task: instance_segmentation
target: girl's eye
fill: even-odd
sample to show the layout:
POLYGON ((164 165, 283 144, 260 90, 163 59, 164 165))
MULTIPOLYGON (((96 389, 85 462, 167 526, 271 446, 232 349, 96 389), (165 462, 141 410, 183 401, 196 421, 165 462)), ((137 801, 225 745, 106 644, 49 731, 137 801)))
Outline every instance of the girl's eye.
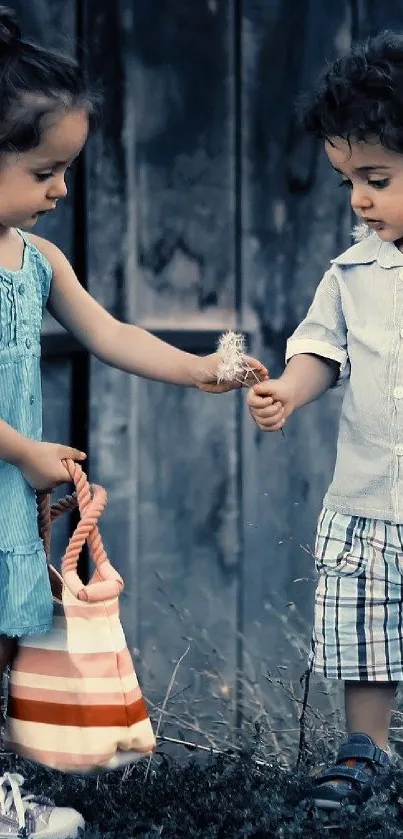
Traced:
POLYGON ((341 180, 338 185, 340 187, 346 187, 351 188, 352 186, 352 184, 350 180, 346 179, 345 180, 341 180))
POLYGON ((386 188, 389 184, 391 179, 387 178, 383 178, 383 179, 372 180, 368 181, 369 185, 374 188, 380 190, 386 188))
POLYGON ((54 173, 50 172, 45 172, 47 173, 35 173, 35 178, 36 176, 37 181, 42 182, 52 177, 54 173))

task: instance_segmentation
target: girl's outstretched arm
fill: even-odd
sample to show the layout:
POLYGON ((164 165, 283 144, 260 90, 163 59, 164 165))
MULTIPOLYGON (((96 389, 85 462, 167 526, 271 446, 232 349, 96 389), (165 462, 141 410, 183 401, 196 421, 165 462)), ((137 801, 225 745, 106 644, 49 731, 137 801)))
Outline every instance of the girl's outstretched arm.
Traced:
MULTIPOLYGON (((217 383, 217 372, 221 360, 217 353, 201 357, 182 351, 159 339, 143 328, 118 321, 103 308, 81 285, 67 259, 57 247, 46 240, 31 234, 30 238, 49 261, 53 269, 53 276, 48 306, 49 310, 59 323, 75 336, 90 352, 109 365, 140 376, 170 383, 198 387, 209 392, 224 392, 239 386, 239 381, 217 383)), ((254 372, 244 384, 252 384, 267 377, 267 369, 257 360, 246 355, 245 359, 254 372)))

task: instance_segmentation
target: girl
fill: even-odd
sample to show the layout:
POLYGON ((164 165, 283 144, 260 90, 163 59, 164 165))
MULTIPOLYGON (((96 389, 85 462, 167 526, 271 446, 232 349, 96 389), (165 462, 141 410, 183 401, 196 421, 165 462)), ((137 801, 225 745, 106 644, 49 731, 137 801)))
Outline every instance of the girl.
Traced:
MULTIPOLYGON (((177 350, 135 326, 118 322, 82 288, 65 256, 51 243, 35 235, 21 232, 21 227, 31 229, 40 215, 56 210, 57 202, 66 196, 65 173, 85 144, 94 107, 76 62, 21 39, 20 30, 7 10, 0 6, 0 419, 0 676, 15 654, 19 636, 48 631, 52 621, 52 601, 43 546, 38 534, 35 490, 50 489, 70 479, 63 462, 67 458, 84 461, 86 454, 66 445, 41 442, 40 334, 43 308, 46 304, 55 318, 76 336, 87 349, 109 365, 137 375, 220 393, 238 386, 236 381, 218 385, 217 374, 220 357, 216 354, 202 358, 177 350)), ((19 789, 22 778, 8 775, 0 779, 0 834, 15 838, 24 828, 29 836, 59 839, 76 835, 84 820, 75 810, 36 803, 31 796, 23 799, 19 789)), ((245 357, 262 379, 268 372, 258 361, 245 357)))

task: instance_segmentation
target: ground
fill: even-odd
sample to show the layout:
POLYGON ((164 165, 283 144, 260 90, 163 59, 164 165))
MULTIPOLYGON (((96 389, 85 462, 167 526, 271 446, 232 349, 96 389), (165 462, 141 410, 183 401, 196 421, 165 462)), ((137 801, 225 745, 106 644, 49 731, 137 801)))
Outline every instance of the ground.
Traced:
POLYGON ((403 770, 396 768, 373 799, 356 812, 346 810, 337 821, 324 820, 320 813, 313 813, 301 800, 311 785, 310 766, 302 765, 298 771, 286 771, 278 766, 258 767, 252 757, 246 754, 235 759, 229 756, 208 759, 202 764, 195 762, 181 763, 166 757, 154 760, 146 777, 147 760, 128 773, 114 773, 82 779, 49 772, 4 754, 2 761, 2 771, 22 771, 26 778, 27 791, 35 791, 51 797, 60 805, 74 806, 82 812, 87 822, 85 839, 151 839, 262 839, 322 839, 328 835, 333 839, 344 839, 349 834, 356 839, 399 839, 403 836, 403 807, 399 802, 400 791, 403 796, 403 770))

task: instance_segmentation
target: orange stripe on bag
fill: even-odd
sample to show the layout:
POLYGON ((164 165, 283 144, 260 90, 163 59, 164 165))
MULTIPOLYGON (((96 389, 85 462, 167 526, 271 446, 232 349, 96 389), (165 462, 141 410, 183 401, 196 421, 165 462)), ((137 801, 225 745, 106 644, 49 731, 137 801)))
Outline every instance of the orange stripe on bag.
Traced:
POLYGON ((143 697, 130 705, 86 705, 75 705, 23 699, 12 697, 9 706, 9 712, 12 717, 19 720, 63 726, 98 727, 129 727, 148 718, 148 714, 143 697))
POLYGON ((67 459, 65 463, 77 490, 51 507, 48 494, 38 494, 39 526, 48 560, 50 555, 50 523, 63 512, 79 507, 80 520, 70 540, 61 565, 61 575, 49 564, 49 572, 54 600, 54 624, 50 633, 21 640, 18 655, 13 665, 9 681, 9 703, 5 740, 13 750, 42 764, 64 771, 101 771, 132 763, 155 750, 155 740, 147 710, 125 640, 119 617, 118 597, 123 588, 123 580, 109 562, 98 528, 98 521, 106 504, 106 492, 101 486, 89 485, 81 466, 67 459), (95 567, 92 579, 86 586, 77 575, 77 565, 80 552, 86 541, 95 567), (90 678, 97 687, 91 690, 90 678))

